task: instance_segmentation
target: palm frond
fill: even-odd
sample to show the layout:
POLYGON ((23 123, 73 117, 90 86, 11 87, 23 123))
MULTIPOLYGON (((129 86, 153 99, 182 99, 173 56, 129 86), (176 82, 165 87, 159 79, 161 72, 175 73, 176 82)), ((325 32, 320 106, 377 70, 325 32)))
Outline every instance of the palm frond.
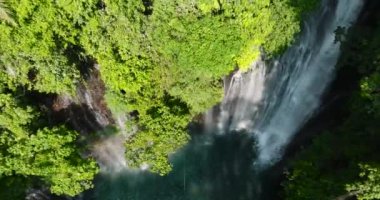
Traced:
POLYGON ((3 21, 4 21, 12 25, 15 25, 16 24, 12 17, 11 18, 10 12, 6 5, 5 0, 0 0, 0 20, 3 21))

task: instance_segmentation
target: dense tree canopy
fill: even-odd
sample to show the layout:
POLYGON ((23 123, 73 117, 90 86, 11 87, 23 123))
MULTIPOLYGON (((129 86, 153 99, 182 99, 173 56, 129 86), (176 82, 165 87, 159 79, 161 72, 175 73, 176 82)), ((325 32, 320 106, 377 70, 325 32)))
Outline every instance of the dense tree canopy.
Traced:
POLYGON ((137 167, 144 163, 150 164, 152 171, 164 174, 170 170, 168 156, 186 143, 189 137, 186 132, 187 125, 193 117, 219 102, 223 96, 221 78, 237 68, 244 70, 258 57, 260 46, 269 56, 274 56, 282 52, 292 42, 295 35, 300 29, 300 22, 302 14, 316 6, 317 1, 304 0, 220 1, 187 1, 183 0, 173 1, 160 0, 150 1, 130 0, 132 1, 64 0, 51 1, 45 0, 9 0, 0 2, 0 172, 0 176, 40 177, 48 185, 53 193, 60 194, 74 195, 90 187, 92 178, 98 170, 93 160, 82 158, 76 140, 78 133, 72 130, 65 124, 50 124, 45 111, 38 103, 30 100, 30 94, 75 96, 76 87, 85 79, 85 72, 92 61, 98 65, 106 90, 105 98, 108 106, 114 115, 130 112, 139 113, 134 122, 138 126, 140 131, 126 142, 126 157, 132 167, 137 167))
POLYGON ((69 130, 63 126, 48 128, 49 127, 38 128, 38 113, 33 107, 25 106, 26 104, 10 94, 5 93, 0 94, 0 129, 1 133, 0 138, 0 177, 13 175, 32 176, 39 177, 45 181, 50 186, 52 193, 74 195, 92 186, 91 182, 96 172, 96 165, 94 161, 82 159, 74 143, 77 136, 76 132, 69 130))

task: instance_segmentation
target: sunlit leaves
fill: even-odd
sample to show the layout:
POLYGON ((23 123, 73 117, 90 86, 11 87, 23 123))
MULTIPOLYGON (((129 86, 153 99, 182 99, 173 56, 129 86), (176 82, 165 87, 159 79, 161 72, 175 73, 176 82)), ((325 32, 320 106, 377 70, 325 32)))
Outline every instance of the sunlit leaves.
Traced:
POLYGON ((77 149, 75 142, 77 136, 76 132, 70 130, 63 126, 33 130, 38 126, 37 122, 38 112, 33 107, 27 106, 17 98, 9 94, 2 93, 0 96, 0 176, 9 176, 16 175, 38 177, 45 181, 47 186, 51 186, 51 192, 58 194, 65 194, 73 196, 92 186, 91 182, 97 171, 97 167, 94 161, 81 158, 77 149))
POLYGON ((349 184, 347 186, 347 190, 353 192, 357 194, 359 200, 361 200, 380 199, 380 167, 378 166, 371 165, 367 164, 361 164, 360 167, 362 171, 359 176, 364 180, 349 184))
POLYGON ((76 38, 81 32, 77 27, 85 22, 93 11, 94 2, 90 1, 83 2, 83 1, 26 1, 8 1, 9 8, 14 11, 14 18, 18 25, 17 27, 6 26, 1 23, 1 29, 3 33, 1 41, 2 45, 0 53, 4 58, 1 59, 0 68, 2 74, 7 69, 11 69, 15 72, 13 76, 8 76, 9 87, 13 88, 19 85, 27 86, 29 88, 43 92, 66 93, 72 92, 75 85, 79 78, 79 72, 75 63, 71 63, 71 59, 67 54, 67 46, 76 44, 76 38))
MULTIPOLYGON (((221 101, 223 94, 221 78, 238 68, 247 69, 252 61, 259 55, 259 47, 263 47, 269 55, 274 55, 290 44, 295 33, 299 31, 299 17, 303 10, 289 5, 288 0, 234 1, 179 0, 175 1, 154 0, 150 7, 152 13, 145 13, 144 1, 74 0, 39 1, 35 0, 9 0, 9 11, 14 12, 14 21, 19 25, 15 28, 6 23, 0 23, 0 80, 4 87, 14 92, 20 88, 27 90, 48 93, 74 93, 76 85, 82 78, 79 70, 87 60, 96 62, 106 87, 106 99, 110 108, 115 115, 133 111, 139 114, 135 121, 141 131, 127 142, 127 157, 133 167, 147 162, 153 171, 163 174, 170 170, 168 156, 189 141, 186 128, 192 117, 206 110, 221 101)), ((3 140, 13 136, 22 138, 7 150, 14 156, 25 159, 25 163, 20 159, 12 160, 20 166, 19 173, 44 177, 50 183, 52 192, 72 194, 89 187, 88 182, 82 183, 83 187, 68 184, 69 180, 87 180, 92 174, 79 173, 78 177, 65 169, 81 171, 74 166, 62 164, 60 167, 53 165, 67 157, 74 158, 76 154, 72 132, 62 127, 50 129, 29 130, 30 124, 15 123, 9 118, 3 118, 0 123, 9 124, 9 129, 4 129, 3 140), (42 171, 30 172, 26 168, 36 166, 45 159, 51 167, 52 172, 44 175, 42 171), (53 156, 43 149, 58 149, 53 156), (69 131, 65 137, 61 131, 69 131)), ((93 173, 92 162, 84 164, 93 173)), ((18 113, 28 116, 27 107, 18 113)), ((306 4, 304 0, 297 1, 306 4)))
POLYGON ((6 138, 2 137, 0 147, 2 150, 0 161, 1 165, 0 170, 0 175, 12 175, 35 176, 45 180, 47 185, 51 186, 50 191, 56 194, 64 194, 72 196, 92 187, 92 180, 97 172, 97 167, 94 161, 82 159, 75 147, 76 133, 63 127, 55 127, 51 129, 46 128, 39 130, 34 134, 29 134, 24 131, 24 138, 17 140, 12 139, 13 133, 5 134, 6 138))

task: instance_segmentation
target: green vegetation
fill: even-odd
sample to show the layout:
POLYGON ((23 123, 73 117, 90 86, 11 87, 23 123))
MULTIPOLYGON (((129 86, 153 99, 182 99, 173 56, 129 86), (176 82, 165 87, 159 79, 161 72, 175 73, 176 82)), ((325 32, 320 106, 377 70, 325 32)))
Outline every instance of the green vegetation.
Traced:
POLYGON ((165 174, 171 170, 167 157, 190 139, 186 132, 187 125, 194 116, 206 110, 220 101, 222 97, 221 78, 237 68, 246 70, 252 61, 258 57, 261 46, 269 56, 279 55, 292 41, 295 35, 300 29, 301 15, 315 7, 318 1, 303 0, 219 1, 187 1, 183 0, 173 1, 155 0, 151 2, 137 0, 131 1, 59 0, 55 1, 41 0, 10 0, 0 2, 0 165, 0 178, 5 181, 9 175, 24 178, 40 178, 56 194, 64 194, 72 196, 90 187, 92 178, 98 170, 93 160, 83 159, 76 143, 77 133, 64 124, 50 124, 45 111, 29 98, 26 94, 35 93, 42 95, 75 95, 76 85, 84 80, 83 71, 88 70, 88 63, 95 62, 99 65, 101 76, 106 88, 105 98, 111 111, 116 116, 122 113, 136 111, 138 115, 134 122, 139 126, 139 132, 126 143, 127 150, 126 156, 131 166, 136 167, 144 163, 149 164, 154 172, 165 174))
POLYGON ((380 159, 379 152, 380 130, 379 122, 380 118, 380 38, 380 30, 377 22, 376 25, 360 27, 352 30, 343 46, 343 57, 342 55, 340 66, 353 69, 360 75, 361 79, 358 83, 358 89, 352 96, 348 107, 351 114, 347 118, 345 122, 338 128, 325 133, 315 138, 313 144, 298 155, 291 165, 292 169, 285 184, 286 196, 287 199, 335 199, 340 196, 357 196, 358 199, 380 199, 380 159))
POLYGON ((53 193, 60 194, 74 195, 92 186, 91 182, 97 171, 95 161, 82 159, 77 151, 74 143, 77 136, 76 132, 69 130, 63 126, 54 127, 50 128, 46 127, 42 128, 36 127, 38 122, 38 113, 33 107, 25 106, 26 103, 13 96, 2 91, 0 95, 0 177, 16 175, 40 177, 43 180, 50 186, 53 193))
MULTIPOLYGON (((252 3, 245 1, 238 3, 230 1, 198 2, 178 1, 174 2, 160 1, 155 1, 151 7, 144 7, 140 4, 126 3, 122 6, 106 2, 106 13, 101 13, 100 19, 109 19, 105 16, 112 15, 117 19, 115 23, 95 22, 84 30, 92 33, 101 32, 103 24, 113 28, 103 28, 109 37, 83 39, 85 48, 100 64, 103 78, 108 89, 107 99, 112 110, 137 110, 139 114, 140 133, 127 144, 127 158, 135 167, 145 162, 151 164, 151 170, 164 174, 170 170, 167 160, 168 155, 188 141, 186 126, 192 117, 204 111, 219 102, 222 98, 221 77, 237 67, 244 69, 258 56, 259 46, 263 46, 268 54, 273 55, 279 53, 292 42, 294 36, 299 30, 299 24, 302 11, 308 11, 313 7, 305 7, 306 3, 291 7, 288 1, 256 1, 252 3), (133 17, 119 13, 131 13, 133 17), (121 7, 127 9, 120 12, 121 7), (131 31, 125 35, 125 30, 131 31), (98 46, 100 51, 94 51, 98 46), (105 41, 98 45, 101 40, 105 41), (135 9, 130 10, 134 5, 135 9)), ((306 5, 314 5, 316 1, 310 2, 306 5)), ((89 37, 82 34, 83 38, 89 37)))

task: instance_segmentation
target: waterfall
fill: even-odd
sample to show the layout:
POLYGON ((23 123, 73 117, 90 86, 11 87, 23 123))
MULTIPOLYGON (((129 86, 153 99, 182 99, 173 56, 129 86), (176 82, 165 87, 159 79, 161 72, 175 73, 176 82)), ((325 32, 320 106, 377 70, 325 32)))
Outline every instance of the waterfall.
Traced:
MULTIPOLYGON (((287 145, 294 135, 317 110, 324 92, 334 78, 336 65, 340 52, 340 44, 335 41, 334 31, 339 27, 349 27, 356 19, 363 5, 364 0, 322 0, 320 8, 307 18, 303 25, 302 31, 293 45, 281 56, 270 61, 266 60, 264 56, 255 61, 247 72, 237 71, 224 79, 225 96, 220 105, 213 108, 204 116, 205 132, 214 134, 194 134, 189 144, 171 156, 173 169, 167 176, 161 176, 142 171, 137 172, 125 170, 115 176, 107 175, 101 177, 95 185, 95 199, 164 199, 195 199, 200 200, 223 199, 277 199, 272 182, 279 181, 277 172, 263 170, 281 158, 282 150, 287 145), (254 162, 255 170, 251 169, 254 162)), ((122 131, 126 129, 123 118, 117 118, 116 122, 122 131)), ((201 131, 199 127, 195 126, 189 131, 196 133, 201 131)), ((142 165, 141 170, 147 169, 148 165, 142 165)))
POLYGON ((252 127, 258 112, 257 112, 264 97, 264 93, 266 76, 266 69, 265 63, 261 60, 257 60, 252 66, 249 72, 244 74, 238 71, 229 79, 224 80, 226 86, 225 95, 224 99, 221 105, 221 110, 217 125, 217 129, 219 133, 231 132, 232 130, 239 131, 248 129, 248 127, 252 127))
POLYGON ((265 62, 260 59, 252 64, 251 70, 245 73, 237 72, 225 82, 225 97, 221 105, 219 116, 216 120, 206 120, 214 122, 219 133, 223 134, 238 131, 244 131, 256 139, 256 146, 258 153, 258 157, 254 163, 258 166, 270 165, 280 159, 282 150, 289 142, 294 135, 317 110, 324 92, 335 76, 335 68, 340 52, 340 44, 335 39, 335 30, 339 27, 349 27, 356 19, 364 2, 360 0, 341 0, 337 1, 323 0, 320 9, 306 20, 297 42, 280 57, 269 62, 265 62))

